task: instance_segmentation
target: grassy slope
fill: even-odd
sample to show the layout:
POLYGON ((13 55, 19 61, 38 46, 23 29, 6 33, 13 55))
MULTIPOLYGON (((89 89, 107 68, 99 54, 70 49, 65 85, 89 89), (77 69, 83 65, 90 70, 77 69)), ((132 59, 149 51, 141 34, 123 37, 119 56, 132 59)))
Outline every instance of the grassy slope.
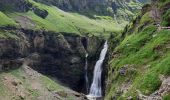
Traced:
MULTIPOLYGON (((48 11, 49 15, 44 19, 38 16, 32 11, 31 10, 25 13, 11 12, 6 12, 5 14, 1 13, 0 12, 0 17, 4 19, 2 19, 6 21, 1 24, 0 22, 0 26, 5 25, 5 26, 9 25, 16 26, 16 24, 15 22, 19 15, 20 16, 25 17, 29 19, 34 25, 36 26, 30 29, 35 29, 37 30, 45 28, 46 29, 50 31, 61 32, 73 33, 80 34, 90 33, 96 35, 102 35, 100 34, 106 35, 110 34, 112 32, 120 32, 123 28, 127 22, 124 21, 122 24, 117 25, 113 18, 109 17, 102 17, 102 16, 97 19, 91 19, 85 16, 75 13, 65 12, 61 10, 56 7, 52 6, 48 6, 43 4, 37 3, 32 0, 29 0, 33 5, 40 9, 42 9, 48 11), (8 18, 11 17, 12 19, 8 18), (7 14, 8 16, 8 17, 6 16, 7 14)), ((0 20, 1 22, 1 19, 0 20)))
POLYGON ((0 10, 0 26, 16 26, 18 24, 16 22, 7 16, 2 12, 0 10))
POLYGON ((39 100, 37 99, 44 100, 51 100, 55 99, 53 98, 58 99, 54 97, 53 93, 61 93, 57 95, 63 100, 64 99, 71 100, 75 100, 74 92, 73 92, 65 87, 62 86, 56 82, 55 82, 49 78, 40 74, 29 68, 30 69, 18 68, 20 69, 13 70, 9 72, 6 72, 0 73, 0 99, 7 100, 24 100, 22 99, 30 100, 39 100), (15 86, 15 83, 19 84, 15 86), (65 98, 65 92, 67 96, 65 98), (31 83, 33 84, 30 84, 31 83))
MULTIPOLYGON (((89 18, 79 14, 75 13, 73 13, 65 12, 53 6, 48 6, 34 2, 30 0, 34 5, 41 9, 43 9, 47 10, 49 14, 46 19, 43 19, 35 14, 33 11, 25 12, 27 13, 11 12, 12 11, 8 12, 8 11, 4 12, 0 12, 0 27, 8 26, 19 27, 19 23, 17 23, 16 19, 20 16, 27 18, 31 20, 30 22, 32 22, 37 26, 32 29, 38 30, 44 28, 50 31, 61 32, 65 32, 79 34, 90 33, 96 35, 100 35, 101 33, 105 35, 107 35, 106 33, 114 32, 118 32, 119 31, 123 28, 124 24, 123 22, 121 27, 121 25, 116 25, 112 18, 108 17, 100 17, 97 19, 89 19, 89 18)), ((20 68, 21 69, 18 69, 7 72, 0 73, 0 99, 7 100, 17 100, 22 99, 20 92, 15 92, 17 91, 15 89, 19 88, 28 100, 37 100, 37 98, 42 96, 44 91, 50 92, 60 91, 66 88, 64 87, 63 87, 50 79, 46 77, 41 75, 40 77, 34 80, 28 75, 20 68), (35 80, 42 86, 41 88, 45 90, 43 91, 44 90, 34 89, 31 85, 30 83, 34 82, 35 80), (16 80, 22 83, 18 86, 13 86, 12 83, 15 79, 16 80), (6 81, 5 77, 7 77, 7 80, 9 80, 9 82, 5 83, 4 81, 6 81), (10 78, 12 79, 10 80, 8 79, 10 78)), ((12 38, 16 39, 19 38, 15 35, 16 33, 9 32, 4 30, 0 30, 0 38, 12 38)), ((69 95, 68 94, 67 100, 74 100, 74 97, 72 97, 73 94, 69 95)), ((47 100, 52 100, 48 98, 47 100)))
MULTIPOLYGON (((112 59, 109 64, 110 64, 109 73, 109 81, 111 82, 107 90, 108 94, 105 99, 107 100, 113 96, 117 95, 121 100, 131 96, 135 99, 136 98, 137 98, 138 93, 138 89, 143 95, 148 95, 159 89, 160 85, 161 85, 161 81, 159 77, 162 75, 167 77, 170 76, 170 47, 169 49, 170 43, 170 30, 165 30, 158 31, 156 26, 152 25, 152 21, 147 12, 142 18, 140 22, 133 32, 126 36, 122 42, 115 48, 114 52, 117 52, 119 56, 112 59), (124 84, 129 84, 128 89, 129 87, 128 91, 122 94, 121 93, 119 94, 120 89, 124 84), (125 75, 120 75, 119 71, 126 66, 127 70, 125 75), (143 30, 138 31, 138 27, 139 27, 149 22, 150 24, 146 26, 142 29, 143 30), (114 68, 114 73, 113 71, 114 68)), ((169 94, 163 98, 166 100, 169 98, 169 94)))

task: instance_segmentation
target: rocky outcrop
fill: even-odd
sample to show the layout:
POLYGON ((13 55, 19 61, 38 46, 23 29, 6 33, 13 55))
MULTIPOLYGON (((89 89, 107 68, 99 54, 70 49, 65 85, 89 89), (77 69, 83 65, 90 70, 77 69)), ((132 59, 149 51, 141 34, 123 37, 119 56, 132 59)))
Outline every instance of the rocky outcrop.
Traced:
POLYGON ((48 13, 46 10, 41 9, 34 7, 34 13, 40 17, 44 19, 47 17, 48 13))
POLYGON ((28 11, 29 9, 32 5, 28 2, 25 0, 1 0, 0 3, 1 7, 0 5, 0 10, 13 10, 17 11, 22 12, 28 11))
POLYGON ((15 33, 17 37, 18 38, 0 39, 1 62, 0 63, 1 72, 2 71, 20 67, 23 63, 25 60, 26 62, 25 63, 41 73, 42 73, 51 77, 55 78, 73 89, 78 91, 82 91, 84 86, 84 75, 85 55, 88 51, 89 55, 89 75, 92 76, 93 68, 94 65, 97 59, 104 41, 94 36, 90 37, 82 37, 73 33, 59 33, 43 31, 21 30, 16 29, 16 30, 11 29, 9 30, 5 30, 12 34, 15 33))
POLYGON ((26 0, 1 0, 0 3, 0 11, 7 11, 5 10, 9 11, 24 12, 28 12, 29 10, 33 10, 34 13, 38 16, 44 19, 47 17, 48 13, 49 12, 44 9, 41 9, 38 7, 34 5, 30 2, 26 0), (12 3, 9 3, 10 2, 12 3))
POLYGON ((77 11, 88 10, 93 9, 95 11, 100 12, 101 9, 104 9, 100 7, 105 7, 106 9, 105 4, 106 6, 107 2, 106 0, 50 0, 52 1, 44 0, 35 0, 35 1, 43 3, 50 5, 51 5, 51 4, 56 6, 64 10, 71 11, 77 11))
POLYGON ((128 19, 132 18, 132 15, 130 15, 141 8, 141 3, 145 3, 151 0, 144 0, 146 1, 140 0, 142 1, 130 0, 49 0, 33 0, 35 1, 43 3, 48 5, 52 5, 56 6, 61 9, 67 11, 74 11, 82 13, 87 15, 93 17, 94 13, 100 15, 108 15, 114 17, 118 18, 116 19, 122 18, 127 20, 128 19), (131 5, 132 2, 134 6, 131 5), (129 11, 130 13, 126 12, 129 11), (89 12, 90 11, 92 12, 89 12))

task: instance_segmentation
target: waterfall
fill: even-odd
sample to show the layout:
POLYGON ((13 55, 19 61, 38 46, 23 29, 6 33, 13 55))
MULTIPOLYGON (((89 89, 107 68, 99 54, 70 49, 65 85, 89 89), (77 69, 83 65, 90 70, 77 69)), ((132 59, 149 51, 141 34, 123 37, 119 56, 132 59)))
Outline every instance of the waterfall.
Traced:
POLYGON ((86 53, 86 54, 85 58, 86 56, 85 61, 85 80, 86 84, 85 82, 86 86, 86 91, 88 94, 89 87, 88 74, 88 62, 87 57, 88 59, 88 53, 86 53))
POLYGON ((102 97, 101 81, 102 67, 103 62, 105 58, 108 48, 108 46, 107 41, 106 41, 102 50, 100 54, 99 60, 96 62, 94 72, 93 78, 93 82, 91 86, 89 96, 98 97, 102 97))

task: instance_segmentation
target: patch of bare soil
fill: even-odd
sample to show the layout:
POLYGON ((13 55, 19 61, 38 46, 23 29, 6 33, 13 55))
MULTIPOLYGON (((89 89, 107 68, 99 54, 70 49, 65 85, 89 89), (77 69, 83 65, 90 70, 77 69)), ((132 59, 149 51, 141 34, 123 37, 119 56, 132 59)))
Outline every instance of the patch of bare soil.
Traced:
POLYGON ((35 28, 36 24, 29 18, 24 16, 18 16, 14 19, 20 24, 20 26, 25 29, 30 29, 35 28))

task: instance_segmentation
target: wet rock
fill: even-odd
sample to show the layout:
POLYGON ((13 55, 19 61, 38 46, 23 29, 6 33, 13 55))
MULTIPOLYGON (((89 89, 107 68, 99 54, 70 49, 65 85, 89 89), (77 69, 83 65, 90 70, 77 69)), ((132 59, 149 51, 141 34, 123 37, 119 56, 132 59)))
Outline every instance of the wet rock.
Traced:
POLYGON ((79 63, 81 59, 80 57, 71 57, 70 60, 72 64, 77 63, 79 63))
POLYGON ((87 43, 87 51, 89 54, 89 58, 91 56, 95 56, 96 54, 96 53, 100 52, 101 48, 103 45, 104 41, 101 39, 94 37, 96 36, 91 36, 93 37, 88 38, 87 43))

